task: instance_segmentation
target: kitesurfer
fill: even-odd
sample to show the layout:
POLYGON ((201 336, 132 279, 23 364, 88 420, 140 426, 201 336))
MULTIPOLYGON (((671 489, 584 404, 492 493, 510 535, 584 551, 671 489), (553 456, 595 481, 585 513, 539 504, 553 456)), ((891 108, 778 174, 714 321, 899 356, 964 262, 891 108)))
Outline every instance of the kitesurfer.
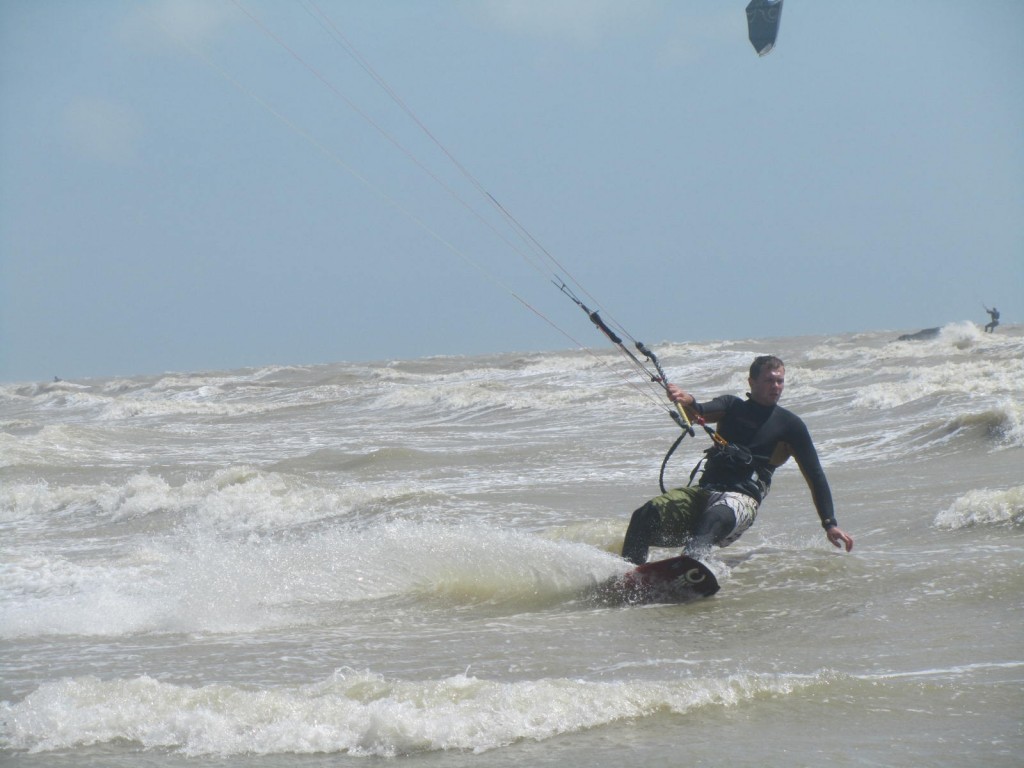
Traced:
POLYGON ((990 322, 984 326, 985 332, 993 332, 994 330, 999 324, 1000 313, 996 307, 990 309, 986 306, 984 304, 986 312, 990 315, 990 322))
POLYGON ((837 526, 830 488, 808 430, 802 419, 778 405, 784 386, 785 368, 782 360, 774 356, 758 356, 749 368, 749 392, 746 400, 727 394, 701 404, 690 394, 670 383, 667 388, 670 399, 684 407, 692 416, 717 425, 717 442, 708 452, 698 485, 672 489, 648 502, 633 513, 623 544, 622 557, 638 565, 646 561, 650 546, 668 547, 683 546, 690 554, 698 554, 714 545, 723 547, 735 541, 753 523, 760 503, 768 492, 775 469, 793 455, 809 486, 813 501, 829 542, 850 552, 854 539, 837 526))

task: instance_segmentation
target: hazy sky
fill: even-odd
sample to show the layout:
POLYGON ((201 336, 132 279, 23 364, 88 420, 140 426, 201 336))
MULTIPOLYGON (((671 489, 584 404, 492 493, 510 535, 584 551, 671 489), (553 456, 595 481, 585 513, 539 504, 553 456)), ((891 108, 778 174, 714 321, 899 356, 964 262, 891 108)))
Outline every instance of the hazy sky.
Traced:
POLYGON ((498 199, 610 316, 647 343, 925 328, 959 320, 987 321, 982 302, 999 306, 1006 324, 1024 321, 1024 6, 1019 0, 786 0, 778 46, 760 59, 747 41, 745 0, 153 0, 0 0, 0 380, 9 381, 569 348, 574 338, 600 349, 604 341, 501 222, 485 195, 498 199), (345 40, 482 188, 477 190, 345 48, 345 40), (513 297, 514 293, 570 336, 563 335, 513 297))

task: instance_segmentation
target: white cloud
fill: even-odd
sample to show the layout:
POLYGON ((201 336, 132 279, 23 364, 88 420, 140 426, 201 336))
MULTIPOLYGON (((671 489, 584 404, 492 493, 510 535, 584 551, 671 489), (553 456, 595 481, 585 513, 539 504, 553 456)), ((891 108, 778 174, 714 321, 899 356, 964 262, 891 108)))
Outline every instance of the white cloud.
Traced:
POLYGON ((67 138, 75 149, 84 155, 97 160, 117 164, 130 163, 138 154, 139 140, 142 134, 142 121, 134 110, 127 106, 102 99, 77 98, 69 104, 64 114, 64 126, 67 138))
POLYGON ((664 41, 659 51, 659 58, 662 64, 667 66, 688 65, 700 59, 706 52, 723 46, 734 47, 746 45, 747 31, 743 0, 730 7, 713 6, 696 12, 692 9, 675 14, 664 26, 664 41))
POLYGON ((745 0, 732 0, 728 3, 693 4, 663 0, 502 0, 482 0, 468 6, 488 21, 514 34, 528 36, 564 44, 593 48, 625 38, 644 38, 647 42, 641 44, 663 66, 689 65, 703 57, 708 50, 746 38, 745 0))
POLYGON ((628 3, 617 0, 485 0, 476 5, 477 9, 491 20, 516 33, 545 38, 556 38, 582 45, 597 45, 610 35, 615 35, 627 28, 636 28, 648 23, 652 17, 660 15, 664 3, 653 0, 634 0, 628 3))
POLYGON ((120 33, 129 42, 148 48, 153 46, 172 47, 189 46, 205 43, 218 36, 224 28, 235 20, 236 15, 228 4, 211 2, 207 0, 158 0, 154 2, 139 4, 123 22, 120 33))

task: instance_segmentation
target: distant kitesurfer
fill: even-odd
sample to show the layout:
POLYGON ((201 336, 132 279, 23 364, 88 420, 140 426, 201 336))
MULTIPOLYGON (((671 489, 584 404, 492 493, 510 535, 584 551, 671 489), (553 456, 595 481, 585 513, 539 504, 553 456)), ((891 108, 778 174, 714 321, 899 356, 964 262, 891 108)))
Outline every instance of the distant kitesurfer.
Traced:
POLYGON ((850 552, 854 539, 837 526, 830 488, 806 425, 797 415, 777 405, 783 391, 785 371, 783 361, 774 356, 759 356, 752 362, 749 372, 750 391, 746 400, 727 394, 702 403, 676 385, 668 385, 668 396, 694 416, 717 425, 717 434, 724 440, 708 450, 703 472, 696 486, 672 489, 634 511, 623 544, 622 557, 638 565, 646 561, 649 547, 684 547, 689 554, 698 554, 714 545, 724 547, 738 539, 753 523, 759 506, 768 491, 775 469, 793 455, 808 484, 817 512, 829 542, 850 552))
POLYGON ((990 322, 984 326, 985 332, 993 332, 994 330, 999 324, 1000 313, 996 307, 990 309, 986 306, 984 304, 986 312, 990 315, 990 322))

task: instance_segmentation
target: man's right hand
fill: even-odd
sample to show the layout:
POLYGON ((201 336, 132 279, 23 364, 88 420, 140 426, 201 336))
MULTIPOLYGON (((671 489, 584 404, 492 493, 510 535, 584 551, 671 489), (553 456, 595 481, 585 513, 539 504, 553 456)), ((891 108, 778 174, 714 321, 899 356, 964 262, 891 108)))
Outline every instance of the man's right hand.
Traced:
POLYGON ((676 385, 670 383, 667 387, 667 393, 670 400, 686 407, 690 407, 694 405, 695 401, 694 397, 676 385))

